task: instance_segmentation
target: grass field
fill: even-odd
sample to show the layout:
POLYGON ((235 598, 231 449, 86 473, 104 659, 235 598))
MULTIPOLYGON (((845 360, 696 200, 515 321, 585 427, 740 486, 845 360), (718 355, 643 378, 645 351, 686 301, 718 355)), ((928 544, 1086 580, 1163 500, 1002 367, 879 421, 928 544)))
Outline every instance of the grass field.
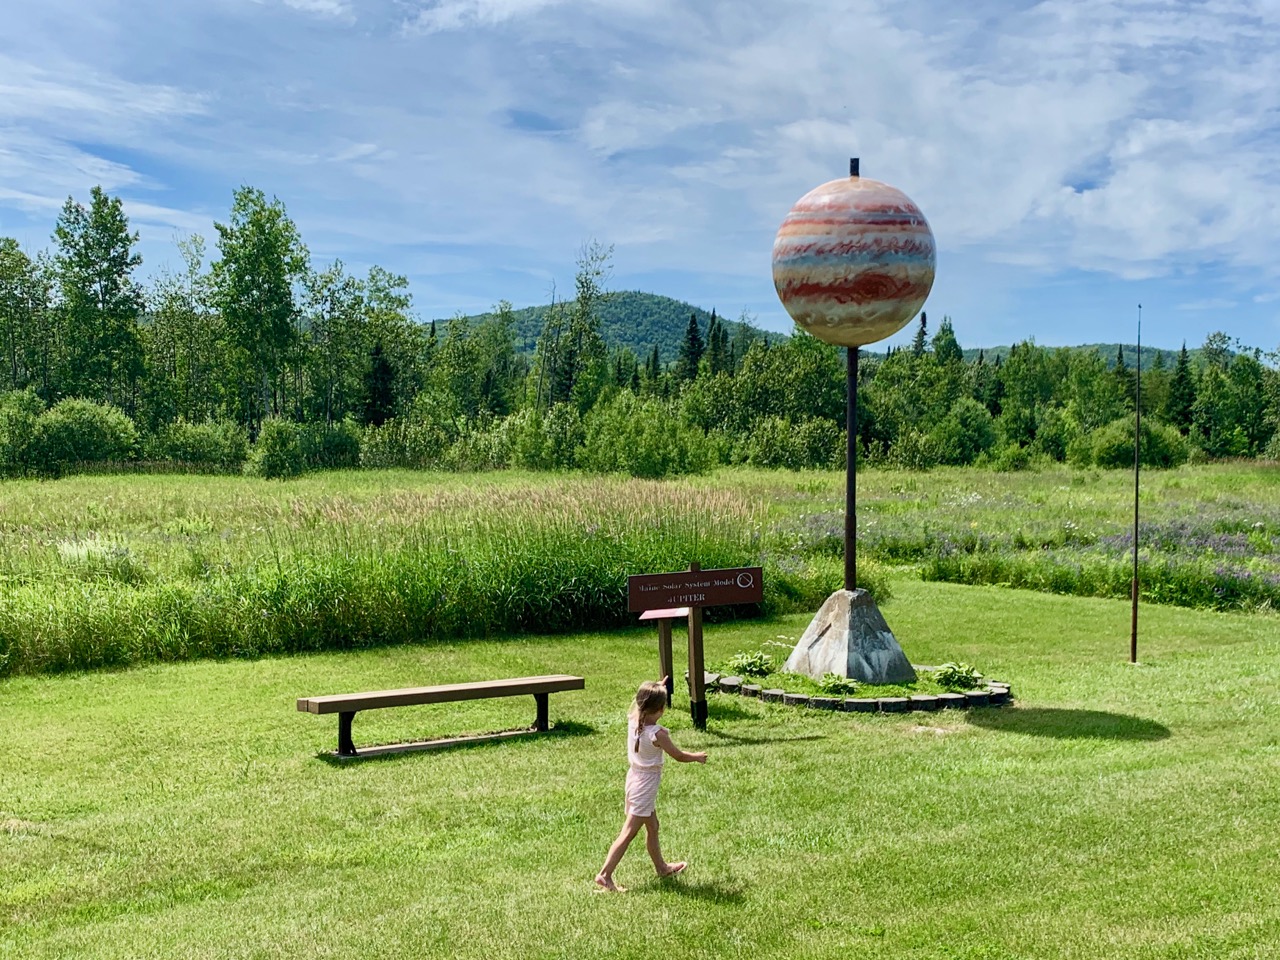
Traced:
MULTIPOLYGON (((627 895, 593 894, 591 879, 619 825, 626 705, 637 684, 656 670, 656 642, 648 630, 491 640, 276 658, 153 665, 119 672, 7 678, 0 685, 7 746, 0 761, 0 958, 389 958, 680 957, 939 958, 1280 958, 1280 635, 1275 617, 1144 607, 1140 666, 1128 666, 1128 603, 899 579, 884 612, 914 663, 962 659, 1013 683, 1017 707, 961 713, 889 716, 831 715, 716 696, 707 733, 690 730, 682 697, 668 717, 678 744, 710 752, 709 764, 669 767, 660 803, 666 852, 692 862, 681 879, 653 880, 641 848, 632 849, 618 873, 627 895), (559 731, 540 738, 336 766, 318 757, 334 745, 336 721, 295 712, 297 695, 562 671, 586 676, 587 691, 551 697, 559 731)), ((530 721, 532 702, 496 701, 379 712, 356 719, 356 743, 502 728, 530 721)), ((803 629, 805 616, 709 627, 708 659, 721 659, 803 629)))
MULTIPOLYGON (((624 602, 627 572, 681 568, 696 558, 704 567, 764 564, 767 606, 774 612, 813 608, 841 582, 843 474, 724 469, 707 477, 663 483, 596 477, 506 473, 465 476, 398 471, 331 472, 284 483, 235 477, 167 476, 84 476, 52 482, 0 481, 0 676, 212 656, 243 656, 621 625, 630 621, 624 602)), ((859 474, 859 585, 882 591, 884 566, 906 566, 930 580, 1014 586, 1081 596, 1127 597, 1131 572, 1132 479, 1122 471, 1083 471, 1056 467, 1017 475, 962 468, 919 473, 868 469, 859 474)), ((1228 610, 1267 611, 1280 608, 1280 468, 1242 462, 1146 474, 1140 544, 1142 595, 1147 601, 1228 610)))

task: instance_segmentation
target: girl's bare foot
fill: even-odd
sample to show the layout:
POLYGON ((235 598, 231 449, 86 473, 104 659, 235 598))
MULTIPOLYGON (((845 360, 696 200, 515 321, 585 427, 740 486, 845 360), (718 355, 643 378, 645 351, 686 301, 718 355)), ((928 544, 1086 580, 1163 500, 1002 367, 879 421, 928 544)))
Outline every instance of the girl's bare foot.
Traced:
POLYGON ((599 874, 595 879, 595 883, 602 891, 613 892, 625 892, 625 888, 618 885, 614 882, 612 878, 603 874, 599 874))
POLYGON ((687 862, 667 863, 665 870, 659 871, 659 877, 669 877, 681 873, 687 866, 687 862))

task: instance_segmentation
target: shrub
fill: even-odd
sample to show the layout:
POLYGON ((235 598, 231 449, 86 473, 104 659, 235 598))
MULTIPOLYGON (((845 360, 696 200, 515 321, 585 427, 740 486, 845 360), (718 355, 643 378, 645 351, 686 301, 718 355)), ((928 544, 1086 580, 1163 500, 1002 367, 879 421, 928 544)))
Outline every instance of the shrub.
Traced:
POLYGON ((1081 435, 1081 430, 1074 418, 1058 407, 1050 407, 1039 412, 1035 439, 1032 445, 1034 451, 1056 461, 1063 461, 1069 459, 1068 452, 1071 446, 1081 435))
POLYGON ((584 421, 584 441, 578 456, 579 465, 587 470, 602 473, 623 473, 640 478, 657 479, 673 475, 696 473, 706 469, 709 459, 703 447, 704 437, 701 431, 684 423, 674 405, 651 399, 641 400, 629 391, 622 391, 610 400, 594 408, 584 421))
POLYGON ((301 475, 307 467, 304 451, 302 427, 292 421, 271 417, 264 422, 252 451, 245 465, 245 472, 250 475, 273 479, 285 479, 301 475))
POLYGON ((512 434, 508 424, 514 417, 477 422, 466 427, 446 452, 444 460, 448 469, 456 471, 471 471, 503 469, 510 465, 512 440, 512 434))
POLYGON ((1280 428, 1277 428, 1271 437, 1267 445, 1263 454, 1263 458, 1272 461, 1280 461, 1280 428))
POLYGON ((994 450, 989 462, 992 469, 998 472, 1016 472, 1026 470, 1031 466, 1032 460, 1031 451, 1014 443, 1009 443, 994 450))
POLYGON ((34 392, 28 391, 12 391, 0 394, 0 475, 19 475, 27 472, 32 468, 31 447, 34 437, 37 419, 44 410, 44 404, 34 392))
POLYGON ((890 465, 909 470, 924 471, 938 466, 941 461, 941 451, 935 437, 913 428, 905 431, 890 445, 887 455, 887 461, 890 465))
POLYGON ((842 463, 845 449, 844 433, 835 422, 822 418, 805 417, 794 420, 781 417, 762 417, 753 422, 749 432, 742 442, 742 448, 736 459, 754 466, 793 469, 833 468, 842 463))
POLYGON ((74 465, 127 460, 135 455, 138 442, 138 432, 132 420, 117 408, 83 399, 68 399, 60 402, 40 416, 35 423, 28 454, 33 468, 38 472, 54 476, 59 475, 74 465))
POLYGON ((577 409, 569 404, 562 403, 554 405, 544 414, 526 411, 516 414, 511 429, 510 464, 516 468, 541 470, 566 469, 574 466, 584 437, 583 425, 577 409))
MULTIPOLYGON (((1131 416, 1117 419, 1093 432, 1089 438, 1089 452, 1091 464, 1110 469, 1131 467, 1134 459, 1134 422, 1131 416)), ((1162 468, 1174 467, 1186 462, 1189 453, 1187 442, 1174 427, 1153 420, 1143 420, 1141 430, 1140 461, 1143 466, 1162 468)))
POLYGON ((303 427, 301 439, 306 466, 311 469, 348 469, 358 467, 361 462, 362 428, 353 418, 347 418, 334 424, 313 423, 303 427))
POLYGON ((934 671, 934 680, 941 686, 950 690, 970 689, 976 686, 982 679, 982 675, 971 665, 961 662, 949 662, 943 664, 934 671))
POLYGON ((212 420, 201 423, 192 423, 181 419, 164 427, 147 441, 145 453, 149 459, 163 460, 197 467, 227 469, 239 469, 248 457, 249 447, 247 434, 241 426, 225 420, 212 420))
POLYGON ((939 458, 939 462, 954 465, 968 465, 995 445, 997 438, 995 423, 986 407, 972 398, 962 397, 955 402, 946 418, 930 432, 929 439, 939 458))
POLYGON ((360 465, 369 468, 402 468, 427 469, 441 466, 449 443, 447 435, 436 423, 414 418, 404 417, 387 420, 383 425, 366 427, 360 451, 360 465))
POLYGON ((736 675, 744 677, 760 677, 768 675, 775 667, 773 656, 761 651, 751 653, 740 652, 729 659, 727 666, 729 671, 736 675))

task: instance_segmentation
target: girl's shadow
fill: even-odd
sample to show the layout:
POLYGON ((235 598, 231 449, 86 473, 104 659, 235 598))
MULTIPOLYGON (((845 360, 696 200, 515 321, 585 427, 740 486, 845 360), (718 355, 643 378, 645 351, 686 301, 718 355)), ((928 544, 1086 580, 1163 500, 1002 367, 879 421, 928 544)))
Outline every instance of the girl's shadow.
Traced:
POLYGON ((745 899, 745 885, 739 880, 691 880, 685 877, 679 876, 656 879, 636 891, 648 894, 675 895, 711 903, 734 905, 742 903, 745 899))

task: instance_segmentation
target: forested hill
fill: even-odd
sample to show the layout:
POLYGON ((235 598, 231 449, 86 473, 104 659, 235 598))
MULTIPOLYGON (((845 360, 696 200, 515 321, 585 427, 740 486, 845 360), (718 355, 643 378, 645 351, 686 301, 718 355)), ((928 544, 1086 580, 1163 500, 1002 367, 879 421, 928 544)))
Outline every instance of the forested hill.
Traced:
MULTIPOLYGON (((647 357, 656 343, 659 349, 660 360, 664 365, 675 361, 687 328, 690 314, 696 315, 704 336, 711 317, 711 312, 683 301, 656 294, 634 291, 613 292, 598 308, 602 336, 608 348, 627 347, 640 359, 647 357)), ((534 306, 515 310, 517 350, 526 354, 533 354, 549 306, 534 306)), ((753 337, 777 341, 784 339, 784 334, 753 329, 753 337)), ((740 323, 718 315, 732 340, 740 323)), ((469 317, 474 323, 488 314, 469 317)))
MULTIPOLYGON (((1133 368, 1136 362, 1136 347, 1132 344, 1087 344, 1065 348, 1073 351, 1086 352, 1095 352, 1105 360, 1109 368, 1114 368, 1118 350, 1122 349, 1126 366, 1133 368)), ((1166 369, 1172 369, 1176 364, 1180 351, 1147 346, 1142 346, 1142 367, 1147 370, 1155 367, 1158 355, 1166 369)), ((1010 347, 1006 345, 982 348, 981 352, 986 362, 994 362, 998 356, 1002 361, 1009 355, 1010 347)), ((963 350, 965 362, 972 362, 976 360, 980 352, 979 348, 968 348, 963 350)), ((1195 366, 1200 366, 1201 348, 1188 349, 1189 360, 1195 366)))

